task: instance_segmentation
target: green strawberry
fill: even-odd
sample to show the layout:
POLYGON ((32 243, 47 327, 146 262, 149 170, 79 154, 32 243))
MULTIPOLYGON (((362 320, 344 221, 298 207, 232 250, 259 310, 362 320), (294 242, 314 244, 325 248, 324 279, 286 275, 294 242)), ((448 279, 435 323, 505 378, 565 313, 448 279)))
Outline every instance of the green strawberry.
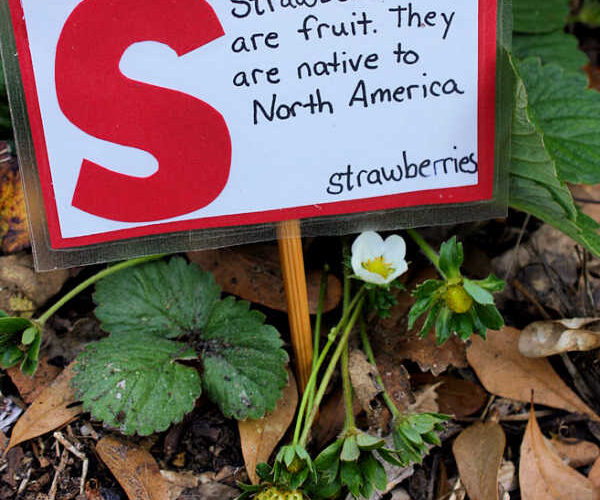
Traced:
POLYGON ((296 490, 293 491, 285 490, 273 486, 271 488, 264 490, 255 497, 255 500, 305 500, 305 496, 300 491, 296 490))

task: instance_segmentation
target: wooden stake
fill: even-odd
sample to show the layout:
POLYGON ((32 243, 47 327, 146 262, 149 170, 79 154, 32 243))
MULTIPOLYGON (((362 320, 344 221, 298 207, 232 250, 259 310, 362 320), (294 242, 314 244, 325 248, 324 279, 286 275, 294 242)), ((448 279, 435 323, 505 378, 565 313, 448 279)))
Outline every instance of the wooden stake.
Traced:
POLYGON ((298 382, 303 392, 310 376, 313 352, 312 337, 305 270, 301 238, 300 222, 295 220, 279 222, 278 232, 279 249, 288 309, 288 314, 291 336, 296 362, 296 370, 298 382))

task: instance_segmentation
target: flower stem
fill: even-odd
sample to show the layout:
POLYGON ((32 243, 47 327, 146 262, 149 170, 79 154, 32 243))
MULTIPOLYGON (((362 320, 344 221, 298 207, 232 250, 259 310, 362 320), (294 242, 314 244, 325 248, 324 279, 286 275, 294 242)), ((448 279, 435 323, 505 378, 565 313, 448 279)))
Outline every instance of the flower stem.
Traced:
POLYGON ((361 313, 365 298, 361 297, 354 309, 351 316, 346 325, 337 347, 333 354, 322 380, 316 396, 314 406, 305 423, 303 431, 299 441, 302 446, 305 446, 308 439, 309 433, 317 413, 320 404, 324 396, 336 366, 339 361, 343 351, 347 344, 350 335, 361 313))
MULTIPOLYGON (((342 379, 345 405, 345 429, 355 428, 355 422, 353 410, 353 399, 352 386, 349 374, 349 347, 347 342, 345 348, 343 349, 340 366, 342 379)), ((343 267, 344 271, 343 290, 343 309, 344 313, 348 310, 350 299, 351 287, 350 272, 347 264, 350 259, 350 250, 348 240, 346 237, 343 241, 343 267)))
POLYGON ((310 415, 316 414, 316 410, 320 401, 316 402, 314 399, 311 408, 307 410, 309 400, 311 391, 315 387, 318 374, 330 349, 334 343, 339 333, 349 321, 351 312, 360 303, 365 292, 365 287, 363 286, 354 298, 348 309, 343 315, 339 323, 332 329, 328 335, 328 340, 320 354, 316 367, 312 371, 303 395, 296 420, 296 424, 293 441, 294 446, 298 444, 302 427, 303 420, 305 414, 310 415))
POLYGON ((445 273, 440 269, 439 262, 439 256, 417 231, 413 229, 410 229, 406 231, 410 236, 434 265, 442 277, 446 278, 445 273))
POLYGON ((345 421, 345 430, 355 428, 355 421, 353 407, 353 395, 351 382, 349 374, 349 347, 347 341, 341 355, 341 371, 343 386, 346 416, 345 421))
MULTIPOLYGON (((324 304, 327 291, 329 266, 325 265, 322 274, 320 286, 320 291, 316 315, 313 336, 313 360, 312 362, 311 373, 315 371, 318 363, 320 351, 320 337, 324 304)), ((314 383, 310 391, 308 405, 306 411, 310 413, 312 409, 316 390, 314 383)))
POLYGON ((38 318, 37 321, 42 327, 46 322, 47 320, 69 301, 87 288, 106 277, 122 270, 165 257, 164 254, 143 257, 126 261, 112 266, 97 273, 83 282, 66 294, 38 318))
MULTIPOLYGON (((370 363, 374 366, 376 366, 375 356, 367 333, 364 317, 361 317, 360 326, 360 333, 364 351, 370 363)), ((382 377, 377 370, 376 381, 383 390, 383 399, 395 420, 402 416, 386 389, 382 377)))

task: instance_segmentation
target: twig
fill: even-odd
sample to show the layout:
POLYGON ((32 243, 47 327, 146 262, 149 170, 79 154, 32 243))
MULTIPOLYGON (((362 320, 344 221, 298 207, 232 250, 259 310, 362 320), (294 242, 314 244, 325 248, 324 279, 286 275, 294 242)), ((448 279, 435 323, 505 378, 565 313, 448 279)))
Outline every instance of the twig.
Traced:
POLYGON ((547 320, 552 320, 552 317, 550 315, 534 296, 516 279, 513 282, 513 286, 524 295, 526 299, 530 301, 539 311, 542 316, 547 320))
POLYGON ((25 477, 20 484, 20 485, 17 491, 17 496, 23 493, 27 487, 28 484, 31 476, 32 470, 31 466, 27 472, 25 477))
MULTIPOLYGON (((529 412, 506 416, 498 417, 498 421, 502 422, 506 422, 515 421, 515 422, 526 421, 530 418, 529 412)), ((554 415, 556 412, 552 410, 542 410, 534 412, 537 419, 542 418, 554 415)), ((454 418, 454 420, 461 422, 476 422, 482 419, 479 417, 462 417, 460 418, 454 418)), ((589 417, 586 418, 589 419, 589 417)))
POLYGON ((64 435, 60 432, 54 432, 54 436, 56 440, 62 444, 65 448, 67 450, 78 458, 83 461, 82 468, 82 473, 80 481, 80 494, 83 495, 85 488, 85 483, 88 471, 89 465, 89 461, 86 455, 75 447, 72 443, 68 441, 64 435))
POLYGON ((69 454, 67 449, 65 448, 62 453, 59 464, 56 470, 50 490, 48 494, 48 500, 55 500, 56 494, 57 494, 58 482, 60 476, 64 470, 66 466, 69 454))

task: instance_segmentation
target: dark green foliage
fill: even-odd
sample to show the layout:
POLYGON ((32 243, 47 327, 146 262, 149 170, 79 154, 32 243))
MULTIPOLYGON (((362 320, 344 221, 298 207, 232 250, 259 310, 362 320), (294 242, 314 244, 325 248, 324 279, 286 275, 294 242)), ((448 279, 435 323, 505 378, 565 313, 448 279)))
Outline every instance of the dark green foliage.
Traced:
POLYGON ((220 407, 225 415, 239 419, 258 418, 274 408, 287 381, 285 366, 287 358, 277 331, 264 323, 264 315, 249 309, 249 304, 232 298, 220 299, 220 290, 212 276, 181 258, 174 258, 167 262, 157 261, 116 273, 98 283, 94 299, 98 305, 96 313, 109 337, 88 347, 80 357, 73 383, 86 408, 97 418, 127 434, 147 434, 163 430, 193 408, 195 399, 203 392, 220 407), (184 366, 181 361, 194 362, 193 366, 184 366))

